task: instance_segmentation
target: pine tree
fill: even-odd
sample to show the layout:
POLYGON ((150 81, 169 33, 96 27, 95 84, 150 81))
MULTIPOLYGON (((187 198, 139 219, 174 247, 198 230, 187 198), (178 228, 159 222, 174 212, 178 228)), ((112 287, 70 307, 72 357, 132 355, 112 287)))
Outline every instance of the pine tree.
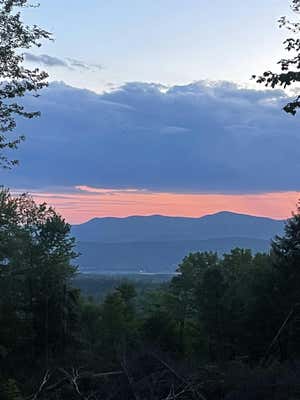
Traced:
POLYGON ((276 285, 274 289, 281 307, 286 312, 295 304, 300 302, 300 259, 300 202, 297 208, 297 212, 289 219, 287 221, 285 225, 285 232, 283 236, 276 236, 272 243, 272 251, 274 259, 274 264, 277 274, 276 285))

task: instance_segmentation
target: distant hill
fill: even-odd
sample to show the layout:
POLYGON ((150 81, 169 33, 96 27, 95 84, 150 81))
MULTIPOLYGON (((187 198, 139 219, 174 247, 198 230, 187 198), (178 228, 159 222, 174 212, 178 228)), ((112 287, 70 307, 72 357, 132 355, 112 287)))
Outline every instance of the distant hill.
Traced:
POLYGON ((198 218, 169 217, 156 215, 152 216, 135 216, 124 218, 95 218, 83 224, 73 226, 72 232, 78 241, 91 242, 119 243, 122 242, 161 242, 195 240, 203 240, 217 238, 225 238, 234 237, 253 238, 270 240, 274 235, 282 232, 283 228, 283 221, 228 212, 222 212, 198 218))
POLYGON ((137 272, 141 271, 146 272, 174 272, 176 267, 185 256, 190 252, 203 251, 215 251, 221 254, 228 252, 234 247, 250 248, 255 252, 264 252, 268 251, 270 245, 270 241, 261 239, 241 238, 225 238, 221 239, 213 239, 198 241, 149 242, 112 243, 78 242, 78 251, 82 254, 79 259, 79 262, 82 272, 111 272, 118 271, 137 272))
POLYGON ((136 216, 125 218, 96 218, 81 225, 72 226, 72 232, 78 241, 78 250, 81 254, 79 264, 82 271, 93 271, 97 272, 110 271, 129 271, 136 272, 140 270, 147 272, 161 272, 174 271, 177 265, 187 253, 197 251, 216 251, 221 254, 229 251, 235 247, 251 248, 254 252, 261 251, 268 251, 271 239, 276 235, 283 232, 283 221, 226 212, 223 212, 198 218, 191 218, 156 216, 136 216))

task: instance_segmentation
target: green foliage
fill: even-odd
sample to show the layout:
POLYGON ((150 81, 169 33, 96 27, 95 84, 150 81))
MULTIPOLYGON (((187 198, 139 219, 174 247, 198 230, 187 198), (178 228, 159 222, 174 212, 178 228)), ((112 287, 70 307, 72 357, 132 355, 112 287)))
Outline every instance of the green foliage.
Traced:
POLYGON ((229 253, 220 258, 216 253, 199 253, 191 254, 185 258, 178 268, 179 275, 173 278, 165 295, 161 297, 160 309, 172 320, 175 327, 173 335, 176 335, 177 349, 184 354, 192 354, 197 357, 196 351, 201 351, 200 357, 209 359, 213 361, 229 359, 251 353, 256 357, 271 339, 271 332, 275 331, 275 320, 266 322, 265 311, 272 307, 272 299, 268 298, 270 292, 264 291, 272 288, 274 273, 270 256, 265 254, 252 255, 250 250, 240 249, 234 249, 229 253))
POLYGON ((136 331, 136 317, 135 306, 133 302, 136 295, 135 289, 133 285, 129 283, 123 283, 112 293, 107 295, 101 308, 100 316, 101 320, 100 324, 101 334, 101 342, 103 347, 107 349, 111 349, 112 353, 116 355, 120 348, 125 349, 132 338, 134 338, 136 331))
POLYGON ((77 269, 70 264, 77 254, 73 251, 74 239, 70 237, 70 227, 55 211, 44 204, 38 205, 27 195, 13 197, 8 190, 2 189, 0 193, 0 316, 1 331, 0 335, 3 345, 12 352, 17 348, 23 348, 25 354, 43 355, 46 365, 55 353, 62 353, 72 336, 70 327, 72 310, 76 301, 76 294, 70 285, 70 281, 77 269), (19 332, 24 333, 21 337, 19 332))
POLYGON ((29 26, 24 23, 21 18, 21 9, 30 6, 28 0, 0 0, 0 33, 1 37, 0 48, 0 75, 1 79, 0 90, 0 166, 9 168, 18 162, 15 160, 8 160, 6 150, 15 149, 24 138, 24 135, 11 139, 8 134, 12 133, 16 126, 16 116, 21 116, 27 118, 32 118, 38 116, 40 112, 30 112, 25 110, 23 105, 14 99, 22 97, 27 93, 32 92, 36 95, 39 90, 48 84, 46 80, 48 76, 45 72, 38 69, 31 69, 25 68, 23 64, 24 58, 23 51, 32 47, 41 47, 41 39, 51 39, 51 34, 35 25, 29 26))
POLYGON ((142 336, 146 343, 153 345, 165 351, 176 353, 180 350, 181 343, 178 342, 178 330, 177 326, 176 321, 168 312, 163 310, 157 309, 144 319, 142 327, 142 336))
POLYGON ((101 310, 99 305, 90 300, 88 301, 82 301, 80 313, 80 322, 82 335, 82 339, 84 346, 88 351, 92 352, 95 350, 96 346, 99 341, 101 333, 100 321, 101 315, 101 310))

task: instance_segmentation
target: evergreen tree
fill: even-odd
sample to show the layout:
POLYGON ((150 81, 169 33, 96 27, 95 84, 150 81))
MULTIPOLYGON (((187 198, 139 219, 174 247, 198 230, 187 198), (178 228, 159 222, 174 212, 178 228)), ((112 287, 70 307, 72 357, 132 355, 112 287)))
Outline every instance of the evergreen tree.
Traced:
POLYGON ((299 286, 300 278, 300 202, 297 208, 297 210, 290 219, 288 219, 285 225, 285 234, 282 236, 277 236, 272 243, 272 253, 274 261, 274 266, 277 273, 276 285, 274 288, 274 293, 278 302, 285 313, 297 303, 300 303, 300 284, 299 286))

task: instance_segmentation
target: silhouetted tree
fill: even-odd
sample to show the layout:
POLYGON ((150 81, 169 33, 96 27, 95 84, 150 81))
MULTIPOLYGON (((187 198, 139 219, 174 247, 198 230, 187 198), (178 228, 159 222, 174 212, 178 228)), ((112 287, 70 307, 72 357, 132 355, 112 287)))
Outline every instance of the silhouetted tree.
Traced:
POLYGON ((226 288, 224 277, 220 266, 214 266, 208 268, 204 273, 201 281, 197 287, 196 296, 199 315, 200 320, 204 326, 204 331, 207 336, 208 342, 209 354, 211 361, 220 360, 224 358, 224 335, 225 331, 224 326, 224 296, 226 288))
POLYGON ((124 283, 116 288, 114 292, 107 295, 102 305, 100 315, 100 328, 99 335, 104 353, 107 353, 110 359, 114 360, 122 355, 120 354, 125 351, 132 338, 134 338, 136 330, 136 318, 135 307, 133 301, 136 295, 135 289, 133 285, 129 283, 124 283))
POLYGON ((216 253, 210 253, 207 252, 203 253, 193 253, 184 258, 177 270, 180 274, 173 278, 170 285, 169 296, 169 309, 178 325, 179 339, 179 346, 184 352, 185 344, 185 333, 187 321, 191 319, 199 309, 197 302, 196 292, 201 284, 204 275, 207 269, 217 265, 218 261, 218 257, 216 253))
POLYGON ((17 160, 9 160, 6 150, 15 149, 24 138, 23 135, 15 138, 10 136, 16 127, 16 117, 21 116, 27 118, 32 118, 38 116, 40 112, 35 112, 25 110, 21 102, 15 100, 24 96, 27 92, 33 92, 36 96, 38 91, 46 85, 47 73, 36 68, 32 69, 24 67, 23 63, 24 59, 23 50, 41 46, 41 39, 51 39, 51 34, 35 25, 31 26, 26 25, 22 20, 20 10, 26 7, 30 7, 28 0, 1 0, 0 3, 0 103, 0 166, 9 168, 16 164, 17 160))
POLYGON ((70 281, 74 274, 76 269, 71 263, 76 256, 74 249, 74 240, 70 235, 70 226, 51 208, 44 204, 38 205, 27 195, 13 197, 8 190, 2 189, 0 195, 0 325, 5 327, 0 333, 1 342, 9 351, 13 351, 17 347, 23 348, 23 355, 30 353, 33 362, 35 357, 43 355, 46 365, 53 356, 62 355, 67 348, 72 336, 70 325, 74 316, 73 304, 77 301, 78 297, 70 285, 70 281))
MULTIPOLYGON (((281 17, 278 22, 280 27, 286 27, 294 36, 286 39, 283 44, 284 44, 286 50, 291 53, 291 57, 282 59, 278 63, 281 69, 281 72, 266 71, 260 76, 253 75, 253 78, 257 80, 258 83, 262 83, 266 86, 274 88, 278 86, 285 88, 300 81, 300 38, 296 36, 300 34, 300 22, 290 20, 286 17, 281 17)), ((300 105, 300 94, 295 99, 284 106, 284 110, 288 113, 295 115, 300 105)), ((291 8, 297 14, 300 10, 300 0, 292 0, 291 8)))
POLYGON ((286 312, 296 303, 300 303, 300 289, 299 285, 300 279, 300 202, 296 213, 293 214, 292 218, 288 219, 285 226, 285 234, 282 236, 277 236, 272 243, 272 250, 274 263, 277 273, 275 292, 279 297, 280 305, 286 312))

